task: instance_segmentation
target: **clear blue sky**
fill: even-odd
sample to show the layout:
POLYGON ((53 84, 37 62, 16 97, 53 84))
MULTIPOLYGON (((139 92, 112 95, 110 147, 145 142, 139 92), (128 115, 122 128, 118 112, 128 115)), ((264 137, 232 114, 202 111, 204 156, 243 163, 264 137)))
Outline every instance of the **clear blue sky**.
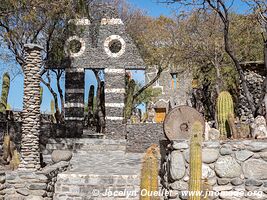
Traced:
MULTIPOLYGON (((175 9, 175 4, 170 5, 157 3, 157 0, 129 0, 130 3, 136 7, 142 9, 146 11, 148 15, 155 17, 162 15, 172 16, 175 9)), ((12 79, 9 98, 8 97, 8 102, 13 109, 20 110, 22 109, 23 95, 23 75, 18 75, 14 77, 13 73, 11 73, 11 79, 12 79)), ((52 98, 51 94, 45 86, 43 86, 44 89, 43 102, 40 109, 44 112, 50 112, 50 102, 52 98)), ((92 72, 86 70, 85 87, 86 90, 85 99, 87 99, 87 95, 89 88, 91 84, 95 84, 96 82, 95 78, 92 72)), ((2 83, 2 74, 6 71, 11 72, 11 66, 15 66, 15 62, 3 63, 0 58, 0 91, 2 87, 1 85, 2 83)), ((246 12, 247 8, 245 4, 240 2, 242 0, 235 0, 231 10, 241 12, 246 12)), ((134 79, 144 82, 144 73, 133 72, 134 79)), ((55 83, 53 83, 51 87, 55 88, 55 83)), ((0 48, 0 54, 4 51, 0 48)), ((62 85, 64 85, 64 80, 62 80, 62 85)))

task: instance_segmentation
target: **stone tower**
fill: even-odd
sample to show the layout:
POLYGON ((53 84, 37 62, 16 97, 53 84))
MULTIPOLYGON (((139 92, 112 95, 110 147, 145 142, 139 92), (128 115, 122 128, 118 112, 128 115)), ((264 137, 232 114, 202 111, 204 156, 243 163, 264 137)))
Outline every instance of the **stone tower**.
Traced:
POLYGON ((25 75, 24 84, 23 110, 22 119, 22 129, 21 152, 21 162, 19 166, 19 170, 34 171, 40 169, 40 153, 39 148, 40 120, 40 78, 41 80, 40 72, 42 60, 41 56, 41 52, 42 48, 35 44, 27 44, 24 46, 25 50, 25 56, 24 75, 25 75))

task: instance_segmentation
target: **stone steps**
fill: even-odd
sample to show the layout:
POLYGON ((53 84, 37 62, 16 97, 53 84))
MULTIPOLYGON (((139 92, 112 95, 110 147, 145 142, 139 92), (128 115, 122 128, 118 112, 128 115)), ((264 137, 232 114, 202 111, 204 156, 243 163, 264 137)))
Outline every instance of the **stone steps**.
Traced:
POLYGON ((58 175, 55 187, 54 200, 66 200, 71 199, 76 200, 107 200, 120 199, 139 200, 139 192, 141 165, 143 154, 137 153, 126 153, 126 140, 92 139, 94 138, 81 138, 79 139, 52 139, 48 141, 46 154, 44 156, 44 160, 48 160, 53 150, 58 149, 64 150, 65 149, 71 149, 73 152, 73 157, 70 162, 70 166, 69 170, 58 175))
POLYGON ((105 135, 101 133, 98 133, 89 129, 83 129, 83 133, 82 138, 86 138, 101 139, 105 139, 105 135))
POLYGON ((46 146, 46 151, 48 151, 44 154, 51 154, 53 150, 67 150, 80 151, 125 151, 126 149, 126 140, 117 140, 103 139, 87 138, 83 138, 75 139, 69 138, 67 139, 59 138, 57 139, 49 139, 49 140, 46 146))
POLYGON ((74 199, 79 197, 79 199, 95 199, 93 200, 102 199, 127 199, 136 200, 140 198, 137 195, 139 190, 139 186, 140 178, 138 175, 99 175, 91 174, 87 175, 83 174, 72 174, 69 172, 67 173, 59 174, 57 179, 57 183, 55 189, 54 200, 74 199), (120 193, 115 193, 115 191, 120 191, 120 193))

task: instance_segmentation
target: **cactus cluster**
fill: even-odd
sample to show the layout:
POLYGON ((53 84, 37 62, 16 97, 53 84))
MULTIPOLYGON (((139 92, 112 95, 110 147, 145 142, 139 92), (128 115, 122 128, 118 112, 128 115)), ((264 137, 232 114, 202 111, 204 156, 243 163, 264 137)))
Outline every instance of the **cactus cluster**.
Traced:
MULTIPOLYGON (((157 145, 156 144, 152 144, 147 150, 145 155, 143 159, 143 163, 141 173, 141 181, 140 190, 146 190, 146 193, 150 194, 158 191, 158 167, 159 149, 157 145)), ((151 195, 140 195, 140 200, 159 200, 159 197, 151 195)))
POLYGON ((234 113, 234 110, 233 101, 232 97, 230 93, 226 91, 224 91, 219 94, 217 102, 217 120, 221 138, 224 139, 228 137, 230 137, 231 132, 230 127, 229 120, 229 114, 231 117, 234 113))
MULTIPOLYGON (((192 126, 192 130, 190 141, 190 172, 189 187, 189 191, 200 192, 202 189, 202 135, 204 127, 203 126, 200 121, 196 121, 192 126)), ((202 196, 196 194, 189 197, 190 200, 200 200, 202 196)))
POLYGON ((8 73, 4 73, 3 77, 2 90, 0 105, 0 112, 5 112, 5 111, 7 107, 7 103, 9 91, 10 85, 10 77, 8 73))

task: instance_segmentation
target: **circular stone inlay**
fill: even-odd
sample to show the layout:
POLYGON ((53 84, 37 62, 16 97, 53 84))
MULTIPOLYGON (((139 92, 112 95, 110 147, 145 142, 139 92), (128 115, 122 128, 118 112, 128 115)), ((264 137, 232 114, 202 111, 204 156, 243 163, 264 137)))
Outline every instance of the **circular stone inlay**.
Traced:
POLYGON ((121 36, 117 35, 112 35, 107 38, 106 39, 104 43, 104 47, 105 51, 109 57, 117 58, 124 54, 126 46, 126 44, 124 40, 121 36))
POLYGON ((81 38, 80 38, 77 36, 73 36, 71 37, 67 40, 64 48, 65 54, 70 56, 71 57, 78 57, 82 55, 84 53, 85 49, 85 41, 81 38))

